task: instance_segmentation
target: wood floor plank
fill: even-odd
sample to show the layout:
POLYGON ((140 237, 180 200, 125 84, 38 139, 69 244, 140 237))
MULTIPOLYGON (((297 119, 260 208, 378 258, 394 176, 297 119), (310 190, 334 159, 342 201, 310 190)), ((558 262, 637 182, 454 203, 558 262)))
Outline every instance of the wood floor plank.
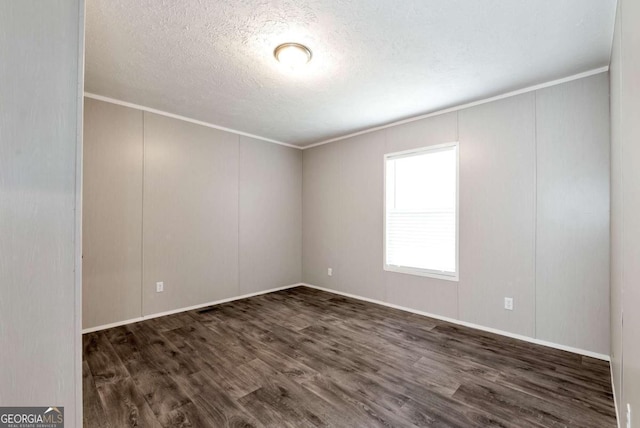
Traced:
POLYGON ((181 313, 160 317, 150 319, 140 324, 148 327, 157 332, 162 332, 182 327, 193 324, 196 320, 192 314, 192 312, 185 312, 181 313))
POLYGON ((189 402, 186 404, 173 410, 166 415, 164 426, 168 426, 178 428, 192 428, 207 426, 211 426, 212 421, 208 420, 205 414, 199 410, 193 402, 189 402))
POLYGON ((320 341, 327 337, 344 345, 349 346, 356 352, 362 353, 385 365, 410 365, 416 362, 420 358, 420 354, 414 350, 399 348, 394 346, 390 346, 377 336, 365 332, 355 331, 345 327, 345 323, 328 323, 318 322, 315 324, 299 331, 308 336, 320 341))
POLYGON ((159 422, 143 396, 131 378, 125 378, 98 386, 98 392, 105 409, 105 412, 112 427, 150 427, 154 428, 163 426, 159 422))
POLYGON ((266 426, 280 426, 284 420, 296 427, 301 426, 323 427, 328 426, 357 426, 359 420, 352 418, 350 414, 337 413, 335 408, 322 398, 277 372, 278 371, 257 359, 248 364, 253 368, 256 377, 260 379, 262 387, 239 400, 243 405, 260 419, 266 426))
POLYGON ((472 428, 529 428, 535 426, 519 421, 515 423, 502 420, 490 413, 467 406, 459 402, 434 394, 425 394, 420 397, 420 400, 411 399, 402 406, 401 410, 415 426, 423 427, 472 428))
POLYGON ((85 360, 83 363, 83 393, 84 397, 83 404, 83 423, 85 426, 89 426, 97 428, 112 428, 108 421, 97 390, 91 373, 88 365, 85 360))
MULTIPOLYGON (((396 413, 391 413, 379 408, 372 408, 363 400, 356 396, 349 390, 340 385, 330 378, 324 375, 319 375, 302 383, 304 387, 333 405, 337 413, 349 416, 359 422, 353 426, 380 427, 413 426, 396 413)), ((340 424, 337 426, 348 426, 345 424, 340 424)))
POLYGON ((453 383, 462 384, 480 379, 494 381, 500 376, 501 372, 495 369, 471 361, 450 359, 436 352, 423 352, 423 356, 413 365, 413 369, 427 377, 441 382, 441 384, 453 383))
POLYGON ((443 334, 448 340, 462 342, 466 345, 472 345, 478 350, 477 355, 488 356, 494 360, 503 362, 507 359, 516 358, 520 368, 534 368, 538 370, 542 369, 564 374, 568 378, 581 379, 587 387, 606 391, 610 389, 610 380, 602 375, 602 371, 595 370, 583 364, 582 356, 565 351, 536 345, 515 339, 505 337, 486 332, 474 330, 448 324, 442 324, 434 329, 434 333, 443 334))
MULTIPOLYGON (((166 349, 169 345, 165 341, 152 340, 144 336, 149 327, 139 323, 117 330, 122 334, 114 335, 110 332, 106 333, 114 340, 111 344, 122 361, 135 385, 140 391, 159 422, 164 426, 171 426, 172 411, 181 408, 189 409, 186 405, 192 402, 171 376, 172 371, 167 368, 167 360, 166 349)), ((178 369, 177 373, 182 372, 178 369)))
POLYGON ((189 394, 192 401, 200 413, 202 420, 207 421, 202 427, 262 427, 263 425, 252 415, 248 412, 232 397, 212 378, 206 372, 197 372, 188 376, 189 388, 189 394))
POLYGON ((239 398, 259 388, 260 384, 242 370, 243 365, 256 357, 248 354, 242 360, 229 359, 225 358, 225 354, 219 352, 222 347, 214 343, 212 332, 203 326, 198 327, 190 326, 190 327, 178 329, 171 332, 174 341, 184 343, 177 346, 190 347, 192 354, 191 358, 194 362, 194 369, 205 373, 223 389, 229 395, 234 398, 239 398))
POLYGON ((572 407, 592 412, 593 418, 603 417, 605 421, 615 416, 615 412, 610 404, 613 398, 611 394, 599 393, 584 389, 581 385, 568 382, 561 382, 549 375, 541 373, 519 372, 512 373, 501 373, 496 382, 498 383, 534 396, 538 398, 552 402, 556 402, 569 399, 572 407))
POLYGON ((298 287, 84 335, 83 339, 83 370, 85 425, 93 427, 329 427, 477 427, 526 428, 539 427, 612 428, 616 426, 608 363, 598 360, 444 322, 406 312, 305 287, 298 287))
POLYGON ((299 361, 281 353, 272 348, 268 345, 256 339, 249 337, 241 330, 234 330, 232 326, 226 325, 236 336, 245 345, 246 349, 250 349, 250 353, 276 370, 281 374, 299 383, 318 375, 318 372, 299 361))
POLYGON ((83 349, 84 361, 86 361, 91 371, 95 383, 97 387, 107 383, 112 383, 129 377, 129 373, 124 366, 113 349, 104 332, 97 332, 88 334, 83 336, 83 349))
POLYGON ((560 406, 508 387, 493 383, 481 381, 482 382, 463 384, 454 394, 453 398, 481 410, 487 411, 500 418, 508 420, 515 418, 520 422, 544 427, 553 426, 565 427, 574 426, 585 428, 595 428, 602 427, 600 419, 591 415, 585 417, 585 413, 568 406, 560 406))

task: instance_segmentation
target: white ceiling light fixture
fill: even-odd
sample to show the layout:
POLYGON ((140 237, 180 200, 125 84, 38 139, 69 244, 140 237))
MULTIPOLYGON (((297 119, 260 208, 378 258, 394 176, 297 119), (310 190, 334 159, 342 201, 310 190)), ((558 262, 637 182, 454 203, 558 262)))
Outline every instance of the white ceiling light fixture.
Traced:
POLYGON ((284 43, 276 47, 273 54, 276 59, 281 63, 293 69, 307 64, 312 59, 312 51, 307 47, 298 43, 284 43))

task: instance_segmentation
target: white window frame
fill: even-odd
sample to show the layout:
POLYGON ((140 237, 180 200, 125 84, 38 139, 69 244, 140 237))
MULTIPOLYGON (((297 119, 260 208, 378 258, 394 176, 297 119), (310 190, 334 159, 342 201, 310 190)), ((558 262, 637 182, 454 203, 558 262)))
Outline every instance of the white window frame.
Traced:
POLYGON ((383 158, 383 186, 384 190, 383 199, 383 269, 386 271, 428 277, 445 280, 459 282, 459 276, 459 204, 459 144, 458 141, 427 146, 409 150, 385 154, 383 158), (455 226, 456 230, 455 249, 455 273, 426 269, 393 265, 387 265, 387 242, 386 238, 387 232, 387 187, 387 161, 391 158, 398 158, 447 149, 455 146, 456 160, 456 213, 455 226))

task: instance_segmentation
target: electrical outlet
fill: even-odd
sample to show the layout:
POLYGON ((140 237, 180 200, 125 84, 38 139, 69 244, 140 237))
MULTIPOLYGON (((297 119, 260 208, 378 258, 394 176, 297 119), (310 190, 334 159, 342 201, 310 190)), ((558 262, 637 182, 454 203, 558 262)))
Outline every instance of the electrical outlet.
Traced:
POLYGON ((504 308, 507 310, 513 310, 513 298, 507 297, 505 297, 504 302, 504 308))
POLYGON ((164 283, 162 282, 156 282, 156 292, 158 292, 159 293, 164 291, 164 283))
POLYGON ((627 418, 626 416, 627 424, 627 428, 632 428, 632 419, 631 408, 630 403, 627 403, 627 418))
POLYGON ((328 276, 332 276, 332 268, 328 268, 327 272, 328 276))

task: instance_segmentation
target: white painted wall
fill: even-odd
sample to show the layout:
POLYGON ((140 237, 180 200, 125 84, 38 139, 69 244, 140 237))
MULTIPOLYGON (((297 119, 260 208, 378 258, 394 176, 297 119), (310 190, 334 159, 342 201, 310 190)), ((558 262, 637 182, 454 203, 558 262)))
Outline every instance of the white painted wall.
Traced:
POLYGON ((605 72, 587 78, 350 138, 339 142, 314 147, 303 152, 303 282, 542 340, 605 355, 609 354, 608 278, 602 273, 608 271, 608 214, 609 150, 608 76, 605 72), (383 154, 457 140, 460 144, 460 283, 382 271, 383 154), (503 297, 514 297, 515 311, 503 310, 503 297), (333 267, 333 276, 327 276, 327 267, 333 267))
POLYGON ((612 363, 614 378, 614 387, 621 426, 640 427, 640 309, 640 222, 640 36, 640 2, 629 0, 619 0, 618 6, 611 67, 612 174, 612 200, 611 291, 612 363), (628 426, 627 405, 631 408, 631 424, 628 426))
MULTIPOLYGON (((621 136, 621 93, 622 87, 621 76, 621 8, 619 4, 617 11, 610 70, 611 151, 611 251, 610 257, 611 271, 610 309, 611 323, 611 363, 614 394, 617 400, 621 405, 622 395, 622 358, 623 354, 622 321, 623 298, 622 294, 623 266, 623 200, 622 195, 623 185, 622 162, 623 158, 621 136)), ((621 421, 620 406, 618 406, 618 417, 621 421)))
POLYGON ((66 427, 82 426, 80 330, 79 226, 81 219, 79 199, 81 146, 82 66, 84 11, 84 1, 45 2, 34 0, 0 1, 0 314, 0 405, 5 406, 65 406, 66 427))
POLYGON ((84 327, 90 328, 298 283, 301 279, 301 182, 302 154, 300 150, 260 141, 180 120, 88 98, 85 114, 85 186, 84 327), (156 293, 155 283, 164 281, 164 292, 156 293))

